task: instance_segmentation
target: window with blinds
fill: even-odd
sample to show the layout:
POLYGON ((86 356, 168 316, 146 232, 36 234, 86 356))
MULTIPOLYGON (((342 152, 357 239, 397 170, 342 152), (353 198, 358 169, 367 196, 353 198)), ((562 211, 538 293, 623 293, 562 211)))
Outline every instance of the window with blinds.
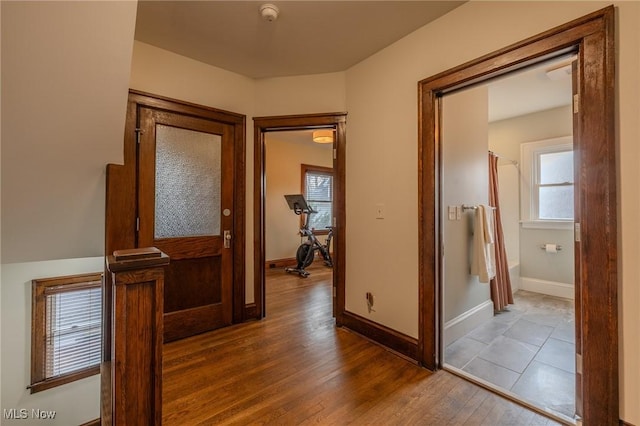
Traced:
POLYGON ((43 390, 98 373, 101 360, 102 298, 101 274, 96 273, 63 277, 33 280, 32 345, 32 383, 30 387, 32 393, 43 390))
POLYGON ((327 227, 332 226, 332 209, 333 187, 333 169, 325 167, 308 165, 302 164, 303 187, 302 189, 305 198, 310 207, 317 211, 310 218, 309 226, 320 233, 328 232, 327 227))

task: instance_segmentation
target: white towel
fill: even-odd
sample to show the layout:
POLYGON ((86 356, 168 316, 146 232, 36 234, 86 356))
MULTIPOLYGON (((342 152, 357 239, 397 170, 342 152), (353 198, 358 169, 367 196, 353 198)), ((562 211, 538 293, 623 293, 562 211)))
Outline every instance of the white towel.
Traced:
POLYGON ((480 205, 475 211, 473 247, 472 250, 471 275, 477 275, 480 282, 487 283, 495 276, 494 225, 493 214, 493 208, 485 205, 480 205))

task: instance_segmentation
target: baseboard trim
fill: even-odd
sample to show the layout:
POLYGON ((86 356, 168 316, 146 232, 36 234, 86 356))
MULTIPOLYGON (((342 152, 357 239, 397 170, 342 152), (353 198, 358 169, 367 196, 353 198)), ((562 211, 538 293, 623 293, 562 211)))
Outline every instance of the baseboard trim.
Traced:
POLYGON ((101 425, 101 421, 100 418, 98 418, 82 424, 79 426, 99 426, 101 425))
POLYGON ((379 324, 353 313, 345 311, 342 315, 341 327, 342 326, 395 352, 416 362, 419 360, 418 353, 418 343, 417 339, 411 337, 391 329, 383 325, 379 324))
POLYGON ((452 319, 444 324, 444 340, 445 347, 470 332, 478 326, 490 320, 494 314, 493 302, 488 300, 452 319))
POLYGON ((625 420, 620 419, 620 423, 619 421, 620 426, 634 426, 633 424, 623 421, 625 420))
POLYGON ((294 258, 285 258, 281 259, 267 260, 265 263, 265 269, 269 269, 285 267, 290 266, 296 266, 298 261, 294 258))
MULTIPOLYGON (((267 260, 265 263, 265 269, 269 269, 280 268, 290 266, 294 267, 297 266, 297 262, 296 258, 284 258, 282 259, 267 260)), ((314 262, 324 262, 322 255, 318 252, 316 252, 314 262)), ((330 254, 333 255, 333 253, 330 254)))
POLYGON ((250 303, 245 305, 243 315, 244 321, 259 319, 258 317, 257 306, 255 303, 250 303))
POLYGON ((566 283, 542 280, 534 278, 525 277, 521 277, 519 289, 568 299, 575 299, 575 290, 574 285, 566 283))

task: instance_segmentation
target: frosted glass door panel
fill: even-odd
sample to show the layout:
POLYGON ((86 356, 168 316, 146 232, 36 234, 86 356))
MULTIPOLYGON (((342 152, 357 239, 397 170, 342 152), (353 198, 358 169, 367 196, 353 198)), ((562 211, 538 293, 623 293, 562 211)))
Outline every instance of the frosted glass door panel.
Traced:
POLYGON ((220 235, 221 169, 221 136, 163 125, 156 125, 155 204, 155 238, 163 238, 220 235))

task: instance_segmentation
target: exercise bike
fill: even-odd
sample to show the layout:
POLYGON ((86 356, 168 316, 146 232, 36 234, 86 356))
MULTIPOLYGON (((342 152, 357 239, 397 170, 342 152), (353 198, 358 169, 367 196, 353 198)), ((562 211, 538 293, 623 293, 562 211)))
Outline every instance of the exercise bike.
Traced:
POLYGON ((306 214, 304 225, 300 230, 301 237, 306 239, 298 248, 296 254, 297 267, 286 267, 284 272, 291 273, 296 273, 305 278, 311 274, 305 270, 314 260, 316 252, 320 252, 324 260, 324 264, 328 267, 333 267, 333 262, 330 253, 330 249, 333 232, 331 225, 326 228, 329 230, 325 244, 321 243, 309 227, 310 216, 318 212, 311 208, 301 194, 284 196, 291 210, 297 215, 306 214))

